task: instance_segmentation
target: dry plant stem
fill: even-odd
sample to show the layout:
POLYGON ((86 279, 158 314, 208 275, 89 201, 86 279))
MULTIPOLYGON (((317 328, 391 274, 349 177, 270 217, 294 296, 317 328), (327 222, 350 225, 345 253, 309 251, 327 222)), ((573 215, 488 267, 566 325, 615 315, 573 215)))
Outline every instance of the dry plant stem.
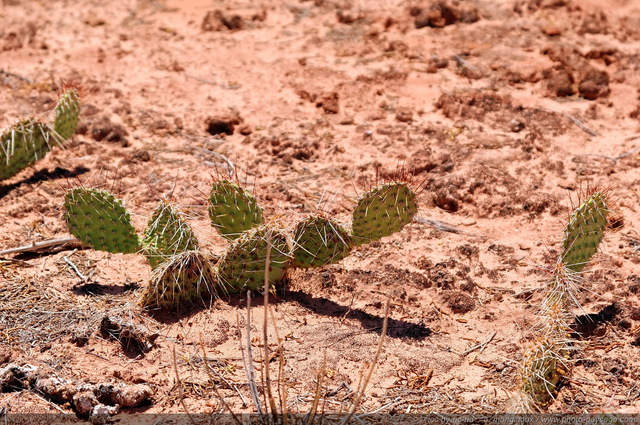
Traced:
POLYGON ((383 325, 380 338, 376 352, 365 378, 348 413, 341 423, 340 425, 344 425, 347 424, 355 412, 360 403, 375 368, 381 352, 387 331, 391 296, 388 295, 385 307, 385 311, 383 325))
POLYGON ((282 384, 282 377, 284 374, 284 367, 285 363, 284 358, 284 353, 282 345, 282 340, 279 334, 275 313, 271 305, 269 305, 269 314, 271 318, 278 343, 279 360, 278 381, 278 392, 280 405, 280 409, 285 425, 289 424, 288 423, 288 418, 286 415, 288 414, 287 407, 287 395, 286 388, 282 384))
POLYGON ((587 127, 586 125, 576 118, 564 112, 556 111, 546 108, 540 108, 543 110, 556 114, 561 115, 568 119, 588 134, 595 137, 601 135, 587 127))
POLYGON ((4 250, 0 251, 0 257, 8 254, 14 254, 28 252, 36 252, 43 249, 62 246, 69 244, 80 244, 79 240, 75 238, 57 238, 39 242, 34 242, 31 244, 19 247, 4 250))
POLYGON ((304 423, 307 425, 312 424, 316 413, 320 398, 322 388, 323 378, 325 373, 326 367, 326 350, 323 353, 323 361, 322 368, 318 371, 317 380, 316 390, 312 406, 304 423))
MULTIPOLYGON (((255 371, 253 365, 253 357, 252 353, 250 332, 251 322, 251 316, 250 312, 251 308, 251 291, 247 291, 247 317, 246 321, 247 337, 247 357, 245 357, 245 353, 242 344, 241 331, 239 340, 241 352, 251 394, 255 405, 259 415, 263 415, 255 378, 255 371)), ((240 331, 239 319, 237 316, 238 328, 240 331)))
MULTIPOLYGON (((202 350, 202 354, 206 372, 210 381, 212 382, 214 391, 217 397, 223 405, 225 409, 229 411, 237 425, 242 425, 242 423, 235 414, 222 395, 218 389, 218 386, 216 385, 212 375, 211 374, 211 370, 209 366, 205 350, 203 341, 202 334, 200 334, 200 346, 202 350)), ((223 377, 219 376, 219 377, 231 387, 227 381, 223 377)))
POLYGON ((428 225, 434 228, 439 231, 452 233, 457 234, 464 234, 472 236, 476 236, 474 233, 468 232, 443 222, 437 220, 422 218, 424 217, 415 216, 413 220, 419 223, 428 225))
POLYGON ((492 335, 484 342, 476 345, 461 353, 461 356, 465 356, 477 349, 481 349, 480 350, 479 354, 481 354, 489 343, 493 340, 497 333, 497 331, 494 331, 492 335))
POLYGON ((267 242, 265 261, 264 290, 264 310, 263 333, 264 354, 263 361, 263 370, 267 397, 274 423, 277 423, 277 407, 273 396, 270 377, 269 356, 268 333, 269 289, 269 274, 271 255, 271 236, 270 232, 267 232, 266 237, 266 244, 267 242))
POLYGON ((75 249, 69 256, 65 256, 63 258, 66 263, 71 267, 76 274, 83 282, 87 280, 89 276, 84 276, 78 269, 76 265, 68 257, 74 253, 75 253, 75 249))
POLYGON ((289 425, 287 403, 287 392, 286 388, 282 383, 283 379, 285 362, 284 357, 284 353, 280 344, 279 346, 279 359, 278 382, 278 390, 280 405, 281 412, 283 419, 284 425, 289 425))
POLYGON ((173 362, 174 370, 178 387, 180 404, 184 410, 190 421, 194 425, 198 425, 194 419, 189 411, 186 406, 186 404, 184 401, 184 394, 182 386, 182 382, 179 375, 177 364, 177 358, 175 344, 173 347, 173 362))
POLYGON ((3 75, 5 80, 9 80, 5 77, 12 77, 27 83, 28 84, 33 84, 33 80, 15 73, 6 71, 2 69, 0 69, 0 75, 3 75))

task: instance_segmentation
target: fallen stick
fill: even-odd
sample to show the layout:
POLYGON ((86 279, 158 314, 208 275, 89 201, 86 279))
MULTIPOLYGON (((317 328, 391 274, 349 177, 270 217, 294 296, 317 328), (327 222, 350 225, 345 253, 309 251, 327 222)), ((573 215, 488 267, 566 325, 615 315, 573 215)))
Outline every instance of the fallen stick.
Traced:
POLYGON ((424 217, 414 216, 414 221, 431 226, 437 230, 457 234, 464 234, 473 236, 477 236, 475 234, 463 230, 443 222, 437 220, 422 218, 424 217))
POLYGON ((586 125, 576 118, 564 112, 556 111, 546 108, 541 108, 545 111, 561 115, 573 122, 573 123, 579 127, 588 134, 595 137, 596 136, 600 136, 600 134, 592 130, 586 126, 586 125))
POLYGON ((38 242, 34 242, 28 245, 23 246, 0 251, 0 257, 8 254, 12 254, 30 252, 35 252, 49 248, 57 247, 61 247, 69 244, 73 244, 78 246, 82 246, 80 241, 75 238, 59 238, 38 242))

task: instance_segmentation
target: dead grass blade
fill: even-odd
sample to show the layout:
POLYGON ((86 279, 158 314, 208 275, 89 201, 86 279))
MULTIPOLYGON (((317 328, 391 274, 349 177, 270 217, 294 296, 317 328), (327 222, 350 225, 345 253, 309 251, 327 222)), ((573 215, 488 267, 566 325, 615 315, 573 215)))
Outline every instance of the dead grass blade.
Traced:
POLYGON ((265 264, 264 287, 264 292, 263 296, 264 302, 263 342, 264 346, 263 365, 263 374, 265 383, 265 387, 268 404, 271 410, 271 413, 274 423, 277 423, 277 408, 273 394, 270 376, 270 369, 269 365, 270 359, 269 353, 268 334, 269 289, 269 277, 271 250, 271 236, 270 232, 267 232, 266 237, 266 253, 265 264))
POLYGON ((182 385, 182 381, 180 378, 177 365, 177 358, 175 344, 173 347, 173 363, 176 380, 178 387, 179 395, 178 393, 180 403, 183 409, 190 421, 193 425, 197 425, 196 421, 192 416, 188 409, 187 410, 186 404, 184 401, 184 393, 182 385))
POLYGON ((317 411, 321 393, 323 380, 325 374, 326 366, 326 350, 323 354, 323 359, 322 368, 318 371, 317 380, 316 390, 313 401, 311 409, 308 413, 304 425, 312 424, 317 411))
POLYGON ((355 399, 348 413, 340 424, 343 425, 347 424, 353 416, 361 401, 378 361, 383 345, 387 331, 391 296, 388 295, 385 307, 385 311, 383 325, 380 338, 376 352, 371 364, 363 381, 362 380, 362 385, 359 389, 355 399))
POLYGON ((220 392, 215 382, 211 373, 211 369, 208 362, 205 350, 204 341, 203 343, 202 335, 200 335, 200 346, 202 350, 203 361, 205 366, 205 370, 210 381, 212 382, 214 391, 216 396, 220 401, 223 405, 226 410, 230 413, 234 421, 238 425, 242 425, 242 423, 233 411, 224 398, 220 392))
POLYGON ((255 378, 255 370, 253 364, 253 357, 251 345, 251 291, 247 291, 247 316, 246 320, 247 342, 247 353, 246 357, 242 342, 242 334, 240 330, 241 329, 238 315, 237 318, 238 327, 240 339, 239 339, 240 349, 250 390, 253 402, 259 415, 263 415, 262 407, 260 402, 259 395, 255 378))

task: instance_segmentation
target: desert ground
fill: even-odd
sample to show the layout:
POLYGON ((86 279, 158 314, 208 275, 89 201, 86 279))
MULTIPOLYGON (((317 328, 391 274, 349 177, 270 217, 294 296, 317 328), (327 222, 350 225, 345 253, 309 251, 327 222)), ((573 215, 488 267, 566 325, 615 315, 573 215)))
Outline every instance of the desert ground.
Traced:
POLYGON ((607 191, 614 219, 594 262, 587 267, 578 300, 571 366, 555 399, 543 411, 554 413, 640 413, 640 246, 638 202, 640 175, 640 3, 636 0, 424 0, 285 1, 197 0, 1 0, 0 5, 0 128, 29 116, 50 117, 62 81, 81 83, 83 107, 78 131, 66 145, 0 185, 0 251, 69 236, 62 209, 66 189, 79 185, 108 189, 124 201, 140 233, 159 199, 171 199, 183 208, 206 250, 221 254, 228 243, 209 225, 206 202, 213 177, 233 175, 257 196, 267 216, 289 223, 319 210, 348 225, 356 198, 377 182, 410 175, 420 203, 419 215, 400 232, 359 248, 338 264, 291 273, 270 296, 267 317, 262 296, 232 295, 174 312, 152 313, 135 305, 152 272, 143 255, 103 253, 75 244, 0 256, 0 384, 2 412, 90 414, 78 395, 84 386, 118 388, 143 395, 133 404, 102 400, 107 413, 195 413, 256 412, 244 357, 250 356, 260 397, 264 397, 264 364, 268 364, 278 409, 304 414, 319 400, 318 412, 346 412, 354 405, 364 376, 375 367, 355 413, 495 413, 508 411, 520 387, 520 365, 532 341, 543 288, 557 259, 565 225, 572 210, 594 187, 607 191), (42 378, 38 387, 6 378, 7 365, 33 368, 42 378), (378 355, 386 304, 389 298, 388 328, 378 355), (265 362, 263 328, 266 316, 269 360, 265 362), (62 381, 66 393, 50 389, 62 381))

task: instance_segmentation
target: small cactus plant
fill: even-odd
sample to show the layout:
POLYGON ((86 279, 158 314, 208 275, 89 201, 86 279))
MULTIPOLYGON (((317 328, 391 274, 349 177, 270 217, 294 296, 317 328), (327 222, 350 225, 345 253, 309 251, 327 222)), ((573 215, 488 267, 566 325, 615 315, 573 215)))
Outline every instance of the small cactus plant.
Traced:
POLYGON ((144 252, 153 268, 180 252, 198 250, 197 238, 181 212, 173 205, 165 201, 160 202, 149 221, 141 240, 131 222, 130 215, 120 200, 107 191, 91 188, 77 187, 66 192, 64 206, 66 223, 71 233, 86 245, 98 250, 114 253, 129 253, 144 252))
POLYGON ((574 210, 564 231, 563 248, 547 287, 540 312, 540 335, 533 346, 526 355, 521 372, 522 381, 521 392, 530 401, 520 406, 528 406, 533 409, 542 409, 548 406, 557 396, 561 380, 570 370, 569 357, 571 345, 569 339, 570 327, 575 317, 571 311, 572 307, 577 304, 577 296, 582 278, 581 274, 596 252, 602 240, 607 226, 607 216, 609 212, 607 197, 603 192, 595 191, 589 196, 574 210))
POLYGON ((164 201, 160 203, 149 220, 142 239, 137 235, 131 223, 130 216, 120 201, 108 192, 86 188, 71 189, 65 196, 65 216, 70 232, 88 246, 112 253, 126 253, 143 252, 154 269, 150 282, 139 300, 140 306, 164 309, 179 307, 182 303, 202 297, 204 293, 257 291, 263 288, 266 275, 270 283, 275 283, 284 277, 288 268, 321 267, 339 261, 348 255, 355 246, 382 238, 402 229, 417 212, 416 196, 404 182, 386 183, 365 193, 357 203, 353 216, 353 225, 350 231, 323 215, 312 215, 296 224, 291 241, 283 226, 274 221, 265 225, 261 208, 253 195, 236 183, 221 179, 213 182, 209 197, 208 213, 212 224, 230 244, 215 266, 199 249, 198 240, 182 214, 174 205, 164 201))
POLYGON ((171 311, 205 298, 210 294, 215 294, 222 286, 214 266, 206 256, 199 251, 185 251, 175 255, 155 269, 146 287, 138 300, 138 305, 145 308, 171 311))
POLYGON ((5 180, 12 177, 22 170, 34 164, 41 159, 55 146, 63 145, 73 134, 76 130, 79 118, 80 108, 80 98, 77 87, 67 87, 62 94, 55 109, 55 118, 52 126, 35 118, 24 119, 5 130, 0 132, 0 181, 5 180))

